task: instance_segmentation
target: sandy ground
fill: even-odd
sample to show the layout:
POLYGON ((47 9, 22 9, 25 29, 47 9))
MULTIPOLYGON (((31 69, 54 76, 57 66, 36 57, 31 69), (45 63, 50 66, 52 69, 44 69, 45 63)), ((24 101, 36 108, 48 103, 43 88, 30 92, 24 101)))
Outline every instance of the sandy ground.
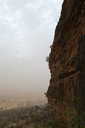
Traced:
POLYGON ((36 99, 32 100, 34 99, 30 100, 26 98, 25 98, 15 97, 17 98, 12 97, 8 98, 10 97, 6 98, 8 97, 0 97, 0 110, 5 110, 14 108, 18 108, 26 106, 29 106, 34 105, 32 106, 37 105, 44 104, 45 102, 41 100, 36 99))
POLYGON ((12 94, 14 95, 10 94, 12 95, 5 95, 8 93, 3 94, 3 96, 0 92, 0 110, 5 110, 14 108, 18 108, 26 106, 34 105, 38 105, 43 104, 47 102, 46 98, 44 96, 42 97, 36 98, 38 97, 33 96, 35 97, 28 96, 26 93, 22 92, 24 93, 16 93, 16 95, 12 94))

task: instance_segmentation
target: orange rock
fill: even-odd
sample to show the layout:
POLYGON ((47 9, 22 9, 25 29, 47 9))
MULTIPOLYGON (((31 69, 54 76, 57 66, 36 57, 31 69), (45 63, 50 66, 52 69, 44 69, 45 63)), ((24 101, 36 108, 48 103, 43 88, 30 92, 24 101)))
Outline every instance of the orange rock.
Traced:
POLYGON ((55 34, 53 44, 50 55, 49 56, 49 67, 51 74, 50 86, 49 87, 47 92, 48 102, 52 105, 56 112, 57 113, 58 112, 62 113, 67 107, 72 107, 80 105, 79 106, 79 111, 81 112, 85 111, 85 0, 64 0, 64 2, 62 6, 61 16, 57 26, 55 30, 55 34), (79 104, 77 100, 76 103, 73 99, 74 96, 78 98, 79 98, 79 104))

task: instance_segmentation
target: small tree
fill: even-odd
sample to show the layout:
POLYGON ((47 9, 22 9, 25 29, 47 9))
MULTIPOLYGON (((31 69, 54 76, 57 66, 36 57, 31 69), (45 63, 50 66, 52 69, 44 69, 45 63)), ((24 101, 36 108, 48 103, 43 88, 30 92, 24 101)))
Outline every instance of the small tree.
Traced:
POLYGON ((47 92, 44 93, 47 98, 47 92))
POLYGON ((12 128, 14 128, 13 124, 11 127, 12 128))
POLYGON ((49 57, 46 57, 46 61, 49 62, 49 57))
POLYGON ((50 45, 50 47, 51 49, 53 45, 50 45))

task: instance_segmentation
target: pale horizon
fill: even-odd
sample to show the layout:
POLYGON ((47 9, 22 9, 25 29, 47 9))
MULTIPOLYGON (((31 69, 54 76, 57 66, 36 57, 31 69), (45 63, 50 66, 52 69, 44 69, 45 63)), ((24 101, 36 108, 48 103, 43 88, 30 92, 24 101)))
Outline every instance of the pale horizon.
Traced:
POLYGON ((53 40, 54 36, 55 28, 59 19, 63 0, 46 0, 48 1, 42 0, 38 1, 38 0, 34 1, 30 0, 0 0, 0 51, 0 91, 9 91, 13 90, 14 91, 29 92, 39 94, 44 94, 47 90, 49 85, 50 75, 48 64, 46 61, 46 57, 49 56, 50 50, 50 45, 52 45, 53 40))

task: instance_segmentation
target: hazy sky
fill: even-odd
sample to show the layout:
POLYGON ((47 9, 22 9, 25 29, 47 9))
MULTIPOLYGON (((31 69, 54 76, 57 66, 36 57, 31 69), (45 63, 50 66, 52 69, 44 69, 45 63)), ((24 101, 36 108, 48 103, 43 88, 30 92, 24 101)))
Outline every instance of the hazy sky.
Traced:
POLYGON ((49 85, 50 73, 48 66, 48 65, 45 60, 47 56, 48 56, 50 52, 50 48, 49 48, 53 41, 55 28, 59 19, 60 14, 61 10, 61 7, 63 0, 0 0, 0 90, 5 89, 11 90, 9 89, 20 90, 18 89, 29 91, 39 91, 46 92, 49 85))

